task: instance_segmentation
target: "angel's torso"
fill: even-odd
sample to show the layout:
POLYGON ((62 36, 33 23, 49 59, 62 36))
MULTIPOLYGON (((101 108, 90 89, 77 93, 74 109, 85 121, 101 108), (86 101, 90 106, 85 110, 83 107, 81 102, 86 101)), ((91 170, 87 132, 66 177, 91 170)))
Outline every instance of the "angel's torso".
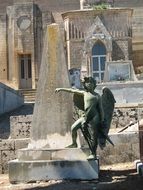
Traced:
POLYGON ((85 111, 92 107, 93 105, 95 110, 96 108, 97 110, 96 106, 97 107, 99 99, 99 95, 98 94, 94 92, 95 93, 85 92, 84 95, 84 107, 85 111))

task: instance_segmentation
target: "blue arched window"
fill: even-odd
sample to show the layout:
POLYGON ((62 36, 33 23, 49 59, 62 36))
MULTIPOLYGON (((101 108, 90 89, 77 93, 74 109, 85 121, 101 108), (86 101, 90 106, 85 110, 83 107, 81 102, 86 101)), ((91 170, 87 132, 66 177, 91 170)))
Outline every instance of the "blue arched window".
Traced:
POLYGON ((92 51, 92 75, 97 81, 98 82, 102 82, 104 77, 105 66, 106 56, 106 49, 103 43, 99 42, 98 42, 93 46, 92 51))

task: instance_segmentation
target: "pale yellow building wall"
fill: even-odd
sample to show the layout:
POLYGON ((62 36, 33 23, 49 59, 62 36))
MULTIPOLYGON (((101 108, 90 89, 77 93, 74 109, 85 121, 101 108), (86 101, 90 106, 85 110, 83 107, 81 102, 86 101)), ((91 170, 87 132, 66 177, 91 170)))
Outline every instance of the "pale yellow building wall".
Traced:
POLYGON ((6 15, 0 15, 0 80, 7 80, 7 54, 6 39, 6 15))

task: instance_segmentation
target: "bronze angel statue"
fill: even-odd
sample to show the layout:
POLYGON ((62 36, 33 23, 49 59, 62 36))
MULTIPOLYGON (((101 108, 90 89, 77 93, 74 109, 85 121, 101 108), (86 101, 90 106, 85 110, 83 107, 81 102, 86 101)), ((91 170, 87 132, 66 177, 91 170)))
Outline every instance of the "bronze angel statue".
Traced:
POLYGON ((113 95, 111 91, 106 87, 103 88, 102 92, 102 96, 100 96, 96 91, 95 93, 96 84, 96 80, 92 77, 85 77, 83 81, 82 81, 84 89, 83 90, 71 88, 58 88, 57 87, 56 92, 63 91, 70 92, 74 94, 73 99, 75 106, 77 106, 79 110, 82 110, 83 112, 82 116, 75 121, 71 127, 72 137, 72 144, 67 147, 70 148, 76 148, 77 146, 77 129, 81 129, 82 132, 84 137, 88 144, 91 152, 91 154, 88 158, 96 158, 96 152, 98 144, 101 148, 104 148, 106 144, 106 141, 110 142, 113 146, 114 145, 108 136, 108 134, 110 127, 111 122, 114 109, 115 100, 113 95))

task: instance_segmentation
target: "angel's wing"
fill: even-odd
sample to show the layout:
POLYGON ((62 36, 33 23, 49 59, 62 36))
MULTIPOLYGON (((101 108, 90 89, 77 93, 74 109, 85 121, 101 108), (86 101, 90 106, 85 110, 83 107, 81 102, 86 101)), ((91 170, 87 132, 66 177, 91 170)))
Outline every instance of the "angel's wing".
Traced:
POLYGON ((99 143, 100 148, 103 149, 106 145, 106 140, 112 144, 113 145, 114 145, 112 141, 110 139, 108 135, 109 130, 111 125, 112 117, 114 110, 114 106, 116 101, 115 100, 114 96, 109 88, 105 87, 102 90, 102 97, 101 95, 103 109, 104 113, 104 123, 102 127, 100 128, 98 141, 99 143))
POLYGON ((103 87, 102 92, 102 97, 101 95, 102 101, 102 103, 104 114, 105 125, 106 125, 104 133, 108 135, 109 130, 111 125, 112 118, 114 110, 115 102, 116 102, 113 94, 109 88, 105 87, 103 87))

